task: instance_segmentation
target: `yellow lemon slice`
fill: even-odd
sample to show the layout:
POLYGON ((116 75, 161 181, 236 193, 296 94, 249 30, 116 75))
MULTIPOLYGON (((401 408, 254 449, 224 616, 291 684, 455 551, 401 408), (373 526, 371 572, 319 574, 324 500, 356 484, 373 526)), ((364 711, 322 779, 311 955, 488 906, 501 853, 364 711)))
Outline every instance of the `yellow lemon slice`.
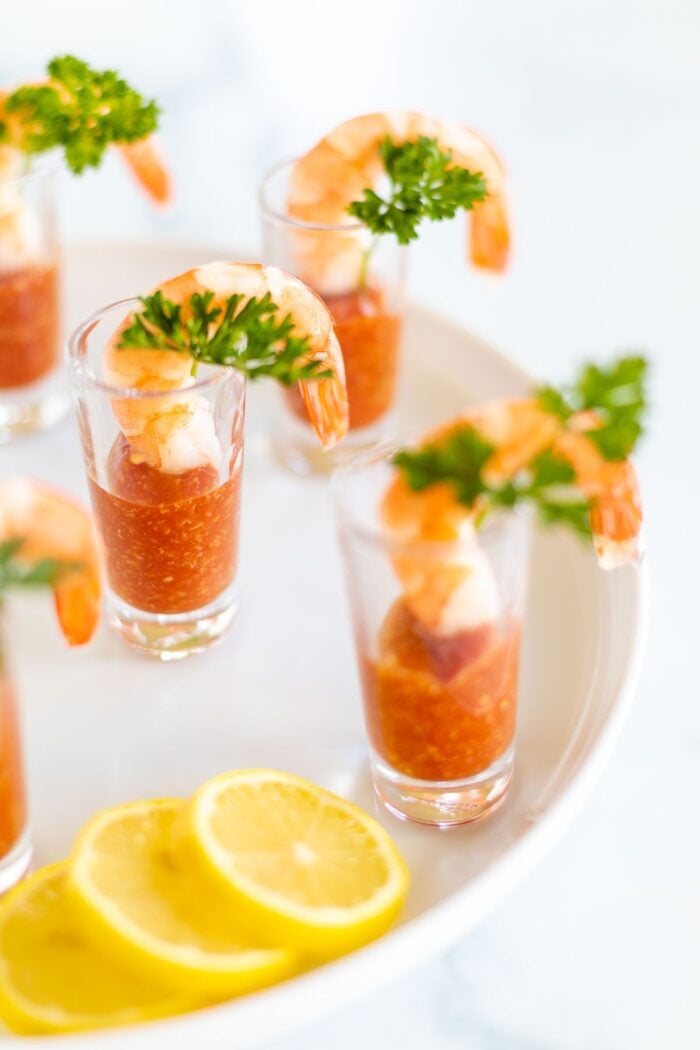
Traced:
POLYGON ((0 1017, 10 1029, 22 1033, 58 1032, 138 1022, 180 1012, 195 1005, 194 996, 184 997, 144 980, 140 974, 136 976, 94 947, 88 940, 72 912, 66 888, 66 865, 56 864, 40 870, 19 885, 0 902, 0 1017))
POLYGON ((260 940, 243 931, 233 912, 230 901, 222 898, 212 887, 193 876, 177 850, 177 827, 182 801, 167 799, 131 803, 105 810, 91 819, 80 833, 70 860, 69 884, 83 921, 106 951, 151 979, 218 997, 237 994, 265 986, 288 975, 295 968, 295 956, 287 949, 263 946, 260 940))
POLYGON ((268 770, 254 769, 223 774, 204 784, 185 807, 183 818, 189 851, 194 861, 224 888, 250 927, 306 953, 326 957, 356 948, 385 932, 400 911, 408 888, 408 871, 393 841, 384 829, 364 811, 299 776, 268 770))

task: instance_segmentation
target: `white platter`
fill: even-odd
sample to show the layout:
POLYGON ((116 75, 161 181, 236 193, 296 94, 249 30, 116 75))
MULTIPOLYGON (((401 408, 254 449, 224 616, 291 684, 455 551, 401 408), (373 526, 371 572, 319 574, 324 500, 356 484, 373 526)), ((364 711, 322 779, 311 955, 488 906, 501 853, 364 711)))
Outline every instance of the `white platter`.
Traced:
MULTIPOLYGON (((242 547, 242 608, 233 632, 214 650, 184 663, 161 665, 130 652, 103 626, 88 650, 68 651, 62 643, 45 597, 15 599, 16 667, 22 699, 37 861, 41 863, 63 856, 78 826, 97 808, 138 797, 187 794, 204 778, 229 768, 261 764, 299 772, 374 810, 366 762, 358 686, 326 482, 301 480, 282 472, 269 452, 267 434, 277 403, 275 391, 258 389, 249 400, 242 547)), ((382 812, 377 815, 395 836, 410 865, 414 879, 405 915, 394 932, 358 953, 268 991, 181 1018, 129 1029, 52 1039, 51 1047, 147 1047, 159 1040, 171 1050, 249 1047, 290 1031, 375 989, 464 934, 532 869, 578 810, 607 758, 633 696, 643 645, 646 615, 644 574, 632 568, 603 574, 583 546, 567 536, 549 534, 536 539, 525 647, 515 782, 506 805, 486 823, 444 832, 403 824, 382 812)), ((408 320, 401 429, 412 433, 458 410, 471 400, 524 391, 528 378, 509 360, 459 327, 415 307, 408 320)), ((93 243, 75 246, 68 254, 67 321, 72 324, 106 301, 141 293, 161 279, 212 257, 211 251, 180 246, 93 243)), ((49 479, 82 495, 86 492, 75 424, 71 418, 51 434, 0 451, 0 477, 22 473, 49 479)))

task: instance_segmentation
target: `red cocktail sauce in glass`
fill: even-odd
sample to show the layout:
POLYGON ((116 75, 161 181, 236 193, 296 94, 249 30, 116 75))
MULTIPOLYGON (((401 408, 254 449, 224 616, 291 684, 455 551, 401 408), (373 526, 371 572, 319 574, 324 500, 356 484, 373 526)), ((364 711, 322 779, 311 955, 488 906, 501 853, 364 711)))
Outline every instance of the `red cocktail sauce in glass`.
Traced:
POLYGON ((237 561, 240 511, 240 469, 222 483, 214 466, 203 466, 178 474, 165 473, 132 458, 127 441, 122 437, 115 442, 109 457, 107 472, 110 491, 105 490, 93 478, 89 479, 92 501, 103 542, 110 586, 122 600, 143 611, 165 614, 187 612, 207 606, 234 580, 237 561))
POLYGON ((399 598, 390 609, 379 633, 377 660, 363 659, 362 670, 369 735, 375 752, 394 769, 413 778, 432 781, 450 781, 468 778, 485 770, 508 749, 513 739, 515 728, 520 640, 519 624, 503 630, 487 626, 442 637, 427 632, 399 598))

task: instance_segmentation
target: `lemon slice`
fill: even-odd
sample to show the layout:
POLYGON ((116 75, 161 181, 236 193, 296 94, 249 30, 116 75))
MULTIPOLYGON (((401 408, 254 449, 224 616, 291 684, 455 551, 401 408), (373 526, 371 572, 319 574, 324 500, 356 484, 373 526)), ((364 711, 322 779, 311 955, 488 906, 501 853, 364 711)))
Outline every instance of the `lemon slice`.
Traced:
POLYGON ((295 956, 285 948, 263 946, 260 940, 242 931, 228 900, 220 897, 212 887, 197 880, 178 854, 176 829, 183 802, 167 799, 132 803, 104 810, 87 823, 78 838, 70 861, 69 884, 83 921, 105 950, 124 963, 155 980, 177 988, 182 987, 217 996, 230 996, 265 986, 288 975, 295 967, 295 956))
POLYGON ((306 780, 290 774, 255 768, 223 774, 202 785, 182 813, 189 849, 193 860, 225 889, 250 927, 306 953, 326 957, 356 948, 385 932, 397 915, 405 899, 408 883, 407 869, 391 838, 373 818, 357 807, 306 780))
POLYGON ((137 1022, 180 1012, 195 1005, 193 996, 185 997, 147 982, 105 956, 88 941, 72 913, 66 889, 66 865, 56 864, 40 870, 18 886, 0 902, 0 1018, 14 1031, 26 1034, 48 1032, 59 1032, 137 1022))

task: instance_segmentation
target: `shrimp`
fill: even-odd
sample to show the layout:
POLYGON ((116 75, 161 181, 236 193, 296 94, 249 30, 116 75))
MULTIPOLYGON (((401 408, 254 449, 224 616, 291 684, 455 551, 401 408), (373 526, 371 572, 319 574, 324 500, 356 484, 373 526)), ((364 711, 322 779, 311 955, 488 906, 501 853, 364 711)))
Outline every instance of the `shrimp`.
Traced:
MULTIPOLYGON (((348 205, 362 197, 363 190, 376 185, 384 172, 378 147, 387 135, 397 144, 425 136, 436 139, 442 149, 451 151, 455 164, 483 174, 487 184, 488 197, 473 208, 469 244, 471 261, 478 267, 498 272, 504 270, 508 259, 510 238, 504 167, 499 157, 480 135, 464 125, 436 120, 414 112, 398 111, 360 116, 344 122, 293 164, 287 201, 288 216, 301 222, 334 226, 348 224, 348 205)), ((344 276, 357 276, 367 231, 350 232, 341 239, 299 230, 294 240, 303 278, 326 292, 339 290, 344 276)))
POLYGON ((0 146, 0 272, 6 272, 18 269, 30 259, 37 259, 42 256, 44 247, 44 236, 40 219, 36 211, 28 206, 23 197, 18 180, 22 173, 22 155, 11 146, 0 146))
MULTIPOLYGON (((190 356, 176 351, 121 348, 118 342, 123 325, 110 341, 105 351, 105 375, 111 384, 123 389, 156 392, 170 392, 170 396, 142 399, 114 398, 114 409, 121 428, 134 453, 151 466, 169 473, 179 473, 208 463, 218 467, 220 450, 207 400, 186 391, 193 383, 190 356), (173 398, 172 391, 185 391, 173 398)), ((213 306, 221 305, 233 294, 242 295, 246 301, 269 293, 279 310, 280 316, 290 315, 297 332, 309 337, 309 360, 325 362, 332 373, 331 377, 300 382, 299 387, 312 425, 323 447, 329 449, 346 434, 348 423, 348 407, 342 356, 329 312, 321 300, 299 280, 286 272, 257 264, 233 262, 212 262, 168 280, 157 287, 164 297, 181 305, 186 320, 189 299, 195 293, 214 292, 213 306)))
MULTIPOLYGON (((594 412, 580 412, 565 423, 541 408, 533 398, 494 401, 475 408, 427 436, 426 442, 438 443, 460 426, 471 425, 495 448, 485 467, 485 478, 493 484, 513 478, 537 456, 547 451, 569 463, 574 471, 574 483, 589 502, 589 516, 595 553, 602 568, 611 569, 640 560, 639 544, 642 515, 638 484, 631 461, 607 461, 586 433, 601 423, 594 412)), ((410 554, 395 557, 395 568, 407 591, 407 603, 418 619, 435 632, 449 631, 464 593, 459 588, 478 586, 486 605, 493 609, 494 588, 488 580, 474 522, 480 508, 459 505, 449 484, 441 483, 421 491, 412 490, 402 475, 396 476, 384 495, 380 509, 387 534, 406 542, 459 540, 466 553, 430 562, 410 554)))
POLYGON ((58 573, 52 587, 57 615, 63 633, 70 645, 84 644, 92 637, 99 618, 100 588, 97 545, 90 515, 68 495, 43 483, 18 477, 0 484, 0 545, 15 540, 21 540, 16 557, 30 567, 47 559, 66 563, 66 568, 58 573))
MULTIPOLYGON (((115 147, 143 190, 156 204, 164 205, 170 202, 172 195, 170 176, 153 135, 137 141, 114 143, 115 147)), ((10 96, 10 92, 0 92, 0 124, 4 129, 4 142, 0 150, 0 181, 4 174, 16 174, 22 162, 24 145, 36 130, 21 111, 6 112, 5 103, 10 96)), ((27 86, 51 86, 63 97, 70 97, 68 91, 60 81, 49 79, 27 86)))

